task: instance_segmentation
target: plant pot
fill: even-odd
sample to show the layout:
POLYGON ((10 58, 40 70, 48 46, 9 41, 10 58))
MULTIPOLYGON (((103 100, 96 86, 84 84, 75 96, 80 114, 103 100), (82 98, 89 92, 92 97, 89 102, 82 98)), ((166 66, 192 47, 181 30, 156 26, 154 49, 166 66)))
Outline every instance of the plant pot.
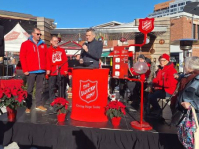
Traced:
POLYGON ((66 113, 61 113, 57 115, 57 118, 58 122, 64 122, 65 121, 66 113))
POLYGON ((115 126, 119 126, 120 125, 121 117, 114 117, 110 120, 112 120, 112 125, 115 126))
POLYGON ((7 111, 7 113, 8 121, 12 122, 16 121, 16 119, 17 111, 8 107, 6 107, 7 111))

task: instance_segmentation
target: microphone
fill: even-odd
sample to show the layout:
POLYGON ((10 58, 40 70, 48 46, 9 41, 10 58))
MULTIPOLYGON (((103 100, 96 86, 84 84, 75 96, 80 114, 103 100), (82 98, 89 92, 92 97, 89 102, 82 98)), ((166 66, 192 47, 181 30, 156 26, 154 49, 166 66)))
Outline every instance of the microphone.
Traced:
MULTIPOLYGON (((81 46, 86 45, 88 48, 88 41, 85 41, 83 45, 81 46)), ((84 49, 82 48, 81 52, 84 52, 84 49)))
MULTIPOLYGON (((73 57, 80 51, 81 51, 80 54, 84 52, 84 49, 83 48, 79 49, 75 54, 74 53, 72 57, 73 57)), ((81 46, 85 45, 88 46, 88 41, 85 41, 83 45, 81 46)))
POLYGON ((86 46, 88 45, 88 41, 85 41, 83 45, 87 45, 86 46))

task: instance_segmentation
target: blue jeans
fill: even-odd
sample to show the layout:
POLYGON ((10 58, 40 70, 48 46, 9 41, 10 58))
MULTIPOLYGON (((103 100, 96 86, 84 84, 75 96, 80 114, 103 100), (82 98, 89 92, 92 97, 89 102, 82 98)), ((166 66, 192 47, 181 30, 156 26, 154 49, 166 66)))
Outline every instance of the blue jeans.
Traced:
POLYGON ((163 90, 157 90, 151 94, 149 94, 148 99, 148 103, 150 103, 152 105, 153 109, 157 110, 161 108, 160 107, 157 100, 158 98, 163 99, 165 99, 167 97, 171 97, 171 94, 169 94, 163 90))

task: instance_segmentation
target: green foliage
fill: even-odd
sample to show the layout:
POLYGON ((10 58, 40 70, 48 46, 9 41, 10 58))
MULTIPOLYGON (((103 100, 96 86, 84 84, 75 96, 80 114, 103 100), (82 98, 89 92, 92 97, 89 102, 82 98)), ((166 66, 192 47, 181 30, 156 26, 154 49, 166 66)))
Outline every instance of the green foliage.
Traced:
POLYGON ((106 115, 112 119, 114 117, 122 117, 123 115, 122 111, 121 110, 121 109, 116 110, 118 109, 110 109, 106 111, 106 115))

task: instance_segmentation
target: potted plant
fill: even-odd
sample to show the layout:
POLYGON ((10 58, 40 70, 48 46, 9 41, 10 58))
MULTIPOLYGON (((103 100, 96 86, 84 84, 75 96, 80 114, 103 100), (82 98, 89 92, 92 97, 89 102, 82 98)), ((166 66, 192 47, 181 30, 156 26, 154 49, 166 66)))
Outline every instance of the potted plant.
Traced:
POLYGON ((55 99, 54 100, 51 104, 51 106, 55 107, 55 109, 57 112, 57 116, 58 122, 64 122, 65 120, 66 115, 68 111, 69 106, 69 102, 64 98, 60 97, 58 97, 55 99))
POLYGON ((107 116, 110 117, 112 122, 113 126, 119 126, 120 122, 122 116, 126 114, 125 107, 125 105, 117 100, 113 101, 110 101, 108 105, 106 106, 105 111, 107 116))
POLYGON ((25 100, 27 97, 27 91, 22 88, 24 87, 18 87, 12 86, 14 87, 11 87, 7 88, 9 87, 1 88, 0 91, 0 107, 1 107, 5 106, 7 110, 7 114, 9 122, 10 121, 14 121, 16 120, 17 108, 23 106, 25 106, 25 100))

